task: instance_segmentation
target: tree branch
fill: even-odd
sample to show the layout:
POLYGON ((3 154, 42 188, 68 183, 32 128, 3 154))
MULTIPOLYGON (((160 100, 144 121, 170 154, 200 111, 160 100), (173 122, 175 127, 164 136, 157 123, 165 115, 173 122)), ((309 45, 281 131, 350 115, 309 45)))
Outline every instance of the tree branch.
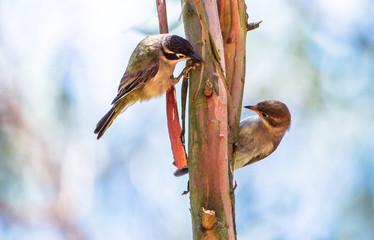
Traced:
MULTIPOLYGON (((182 169, 183 167, 187 166, 187 158, 185 149, 181 139, 181 135, 182 131, 179 121, 177 105, 175 95, 175 87, 173 86, 166 92, 166 107, 168 128, 169 136, 175 164, 178 169, 182 169)), ((160 31, 162 33, 168 33, 168 27, 167 20, 166 7, 165 0, 156 0, 159 21, 160 31)))
POLYGON ((165 34, 163 33, 168 33, 168 27, 167 18, 166 5, 165 0, 156 0, 156 4, 157 8, 159 23, 160 33, 165 34))
POLYGON ((206 62, 190 74, 189 109, 189 162, 191 205, 194 239, 235 239, 235 234, 232 211, 232 204, 230 196, 231 188, 229 180, 229 165, 227 160, 228 128, 227 123, 228 115, 227 111, 228 91, 225 76, 225 61, 221 31, 216 1, 206 0, 182 0, 182 12, 187 39, 196 46, 194 47, 206 62), (207 214, 201 212, 202 206, 209 211, 214 211, 217 222, 212 229, 208 230, 202 218, 207 214))

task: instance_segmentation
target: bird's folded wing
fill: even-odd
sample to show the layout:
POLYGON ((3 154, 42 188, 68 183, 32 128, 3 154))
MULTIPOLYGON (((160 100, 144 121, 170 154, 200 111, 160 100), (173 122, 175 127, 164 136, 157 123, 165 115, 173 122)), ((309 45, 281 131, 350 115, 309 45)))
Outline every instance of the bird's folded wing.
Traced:
POLYGON ((112 104, 113 104, 121 98, 128 94, 129 93, 141 87, 148 81, 153 78, 157 74, 159 67, 159 66, 158 62, 150 66, 149 67, 149 64, 147 69, 138 71, 134 74, 129 76, 128 72, 125 73, 122 79, 119 87, 117 96, 116 96, 112 102, 112 104))

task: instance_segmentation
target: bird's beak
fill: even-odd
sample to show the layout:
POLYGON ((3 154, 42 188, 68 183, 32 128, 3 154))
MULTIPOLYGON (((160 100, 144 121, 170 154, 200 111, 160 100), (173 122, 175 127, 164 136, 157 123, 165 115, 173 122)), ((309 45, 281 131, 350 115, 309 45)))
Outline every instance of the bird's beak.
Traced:
POLYGON ((200 56, 195 53, 194 53, 192 57, 190 58, 193 60, 200 62, 204 62, 204 61, 200 56))
POLYGON ((243 107, 251 110, 257 113, 258 113, 257 107, 255 106, 245 106, 243 107))
POLYGON ((251 110, 257 109, 256 108, 256 106, 245 106, 243 107, 251 110))

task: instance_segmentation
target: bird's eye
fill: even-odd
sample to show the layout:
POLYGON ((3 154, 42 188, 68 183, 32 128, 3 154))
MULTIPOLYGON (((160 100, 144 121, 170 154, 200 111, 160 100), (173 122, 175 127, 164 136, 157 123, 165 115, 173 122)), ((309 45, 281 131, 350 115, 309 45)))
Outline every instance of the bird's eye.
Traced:
POLYGON ((176 53, 178 54, 174 54, 179 58, 181 58, 185 57, 185 55, 180 53, 176 53))
POLYGON ((262 116, 266 118, 268 115, 266 113, 262 112, 262 116))

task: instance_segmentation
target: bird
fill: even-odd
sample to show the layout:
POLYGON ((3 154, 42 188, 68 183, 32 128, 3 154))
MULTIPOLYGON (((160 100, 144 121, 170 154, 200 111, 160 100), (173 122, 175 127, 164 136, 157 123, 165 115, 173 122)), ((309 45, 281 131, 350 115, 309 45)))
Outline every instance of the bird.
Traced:
POLYGON ((128 65, 119 85, 117 94, 111 103, 112 107, 102 118, 97 124, 94 133, 97 134, 97 139, 101 138, 105 132, 111 125, 113 121, 118 115, 136 102, 146 100, 163 95, 172 85, 178 82, 182 75, 186 76, 189 70, 194 69, 199 63, 203 61, 195 51, 189 41, 176 35, 170 34, 160 34, 149 36, 140 41, 134 50, 129 60, 128 65), (188 65, 176 79, 173 74, 176 64, 184 60, 191 60, 192 64, 188 65))
POLYGON ((289 130, 291 123, 291 115, 287 106, 282 102, 274 100, 265 100, 253 106, 245 106, 245 108, 250 109, 258 114, 247 118, 240 121, 238 142, 236 142, 233 160, 234 161, 233 168, 235 170, 264 159, 276 150, 285 134, 285 132, 289 130))
MULTIPOLYGON (((241 121, 239 127, 239 132, 238 141, 234 144, 233 166, 233 170, 235 170, 264 159, 277 149, 286 131, 289 130, 291 123, 291 115, 287 106, 282 102, 275 100, 265 100, 253 106, 246 106, 244 107, 257 113, 257 115, 246 118, 241 121)), ((181 176, 189 172, 187 167, 174 171, 174 176, 181 176)))

